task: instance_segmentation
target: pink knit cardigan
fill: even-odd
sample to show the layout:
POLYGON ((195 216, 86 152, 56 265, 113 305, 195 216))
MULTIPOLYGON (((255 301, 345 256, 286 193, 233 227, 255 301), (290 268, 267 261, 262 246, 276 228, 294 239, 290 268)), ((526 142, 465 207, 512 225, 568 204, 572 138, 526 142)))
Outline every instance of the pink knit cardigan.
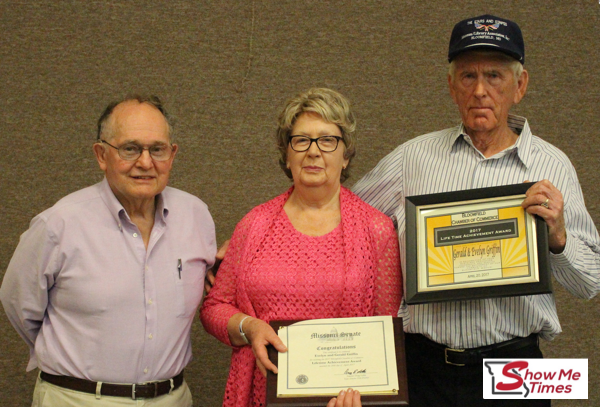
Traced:
MULTIPOLYGON (((343 301, 335 317, 347 317, 397 314, 402 294, 402 284, 397 234, 390 219, 361 200, 346 188, 342 187, 340 193, 341 222, 345 257, 345 279, 343 301)), ((226 257, 220 267, 214 287, 205 300, 201 310, 201 319, 206 331, 224 343, 231 346, 226 324, 234 314, 241 312, 256 317, 253 306, 246 291, 245 278, 264 237, 293 190, 291 187, 287 192, 253 209, 237 225, 231 240, 226 257)), ((264 378, 255 365, 255 358, 250 346, 234 347, 223 405, 227 407, 264 406, 266 395, 264 378)), ((292 319, 282 314, 279 319, 292 319)))

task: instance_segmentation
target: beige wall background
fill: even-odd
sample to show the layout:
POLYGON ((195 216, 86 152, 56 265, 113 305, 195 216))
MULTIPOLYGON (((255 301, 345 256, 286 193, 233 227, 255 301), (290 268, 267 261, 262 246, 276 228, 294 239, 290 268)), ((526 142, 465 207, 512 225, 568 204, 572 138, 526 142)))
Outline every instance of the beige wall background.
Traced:
MULTIPOLYGON (((219 243, 228 237, 241 217, 251 208, 284 191, 290 183, 279 169, 273 139, 276 116, 287 98, 312 86, 326 86, 340 91, 352 101, 358 120, 359 145, 353 175, 345 184, 349 187, 397 145, 418 135, 456 125, 460 119, 446 89, 447 45, 454 22, 488 12, 519 22, 526 42, 526 66, 531 76, 528 93, 516 112, 529 118, 533 132, 562 149, 574 162, 591 216, 600 225, 599 157, 600 43, 598 31, 600 7, 596 0, 456 1, 411 0, 395 1, 185 0, 161 1, 6 1, 0 1, 0 193, 0 274, 1 278, 21 235, 31 218, 67 194, 101 180, 102 176, 92 155, 96 121, 108 101, 133 92, 150 92, 161 96, 177 119, 176 136, 180 147, 170 185, 194 193, 209 205, 217 226, 219 243)), ((547 358, 589 358, 589 400, 554 401, 554 406, 594 406, 600 404, 600 354, 597 336, 600 308, 598 300, 576 300, 556 284, 556 294, 563 333, 555 341, 542 345, 547 358)), ((197 406, 220 406, 229 363, 229 350, 204 332, 199 322, 194 324, 194 360, 186 372, 197 406)), ((0 317, 0 388, 4 405, 29 406, 36 372, 25 373, 27 349, 1 312, 0 317)))

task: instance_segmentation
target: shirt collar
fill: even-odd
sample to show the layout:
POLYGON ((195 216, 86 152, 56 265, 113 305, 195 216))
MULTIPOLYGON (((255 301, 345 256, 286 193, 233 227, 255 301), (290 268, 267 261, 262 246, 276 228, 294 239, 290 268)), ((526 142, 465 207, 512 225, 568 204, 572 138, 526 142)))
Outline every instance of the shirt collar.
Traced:
MULTIPOLYGON (((517 155, 521 161, 526 167, 530 167, 532 164, 531 150, 532 146, 532 134, 526 118, 521 116, 509 114, 507 122, 509 128, 519 136, 515 144, 507 150, 516 149, 517 155)), ((455 153, 460 140, 467 142, 470 146, 474 148, 471 143, 469 143, 464 139, 468 136, 465 129, 464 124, 461 123, 453 134, 450 140, 451 144, 451 151, 455 153)))
POLYGON ((162 193, 157 196, 156 201, 156 215, 165 223, 166 223, 166 219, 168 216, 169 210, 167 206, 168 199, 167 198, 164 193, 162 193))
MULTIPOLYGON (((105 176, 100 185, 100 194, 109 211, 121 229, 121 216, 130 221, 129 216, 122 205, 115 196, 105 176)), ((165 224, 169 212, 167 204, 167 200, 163 193, 160 193, 156 199, 156 216, 165 224)))

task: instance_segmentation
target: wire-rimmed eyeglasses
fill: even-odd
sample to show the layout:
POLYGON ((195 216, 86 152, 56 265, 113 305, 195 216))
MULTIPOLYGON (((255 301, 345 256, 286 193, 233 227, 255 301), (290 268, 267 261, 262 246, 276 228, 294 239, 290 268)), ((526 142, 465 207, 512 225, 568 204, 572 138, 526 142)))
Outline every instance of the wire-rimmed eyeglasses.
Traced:
POLYGON ((170 144, 156 144, 148 147, 144 147, 136 143, 130 142, 117 147, 101 139, 99 141, 117 150, 121 159, 128 161, 135 161, 140 157, 144 150, 148 150, 149 153, 152 159, 156 161, 165 161, 169 160, 172 154, 173 148, 170 144))
POLYGON ((311 138, 306 136, 296 135, 290 137, 289 142, 292 149, 297 152, 303 152, 309 150, 314 141, 321 152, 332 152, 336 150, 338 146, 340 140, 343 140, 343 137, 339 136, 323 136, 315 138, 311 138))

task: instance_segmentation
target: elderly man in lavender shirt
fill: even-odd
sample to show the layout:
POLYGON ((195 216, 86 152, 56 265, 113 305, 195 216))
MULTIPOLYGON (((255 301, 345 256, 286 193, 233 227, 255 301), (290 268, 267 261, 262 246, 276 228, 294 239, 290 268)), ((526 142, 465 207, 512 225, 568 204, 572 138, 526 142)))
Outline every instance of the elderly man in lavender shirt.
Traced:
POLYGON ((216 250, 214 224, 205 204, 190 194, 166 186, 177 148, 171 141, 172 126, 160 100, 153 96, 129 98, 109 105, 98 122, 98 138, 92 149, 105 176, 102 182, 71 194, 34 218, 21 239, 10 263, 0 290, 0 298, 11 323, 30 347, 28 370, 40 368, 32 406, 110 406, 139 405, 142 398, 153 406, 192 406, 191 394, 183 378, 183 370, 191 359, 190 328, 202 296, 205 270, 213 264, 216 250))

